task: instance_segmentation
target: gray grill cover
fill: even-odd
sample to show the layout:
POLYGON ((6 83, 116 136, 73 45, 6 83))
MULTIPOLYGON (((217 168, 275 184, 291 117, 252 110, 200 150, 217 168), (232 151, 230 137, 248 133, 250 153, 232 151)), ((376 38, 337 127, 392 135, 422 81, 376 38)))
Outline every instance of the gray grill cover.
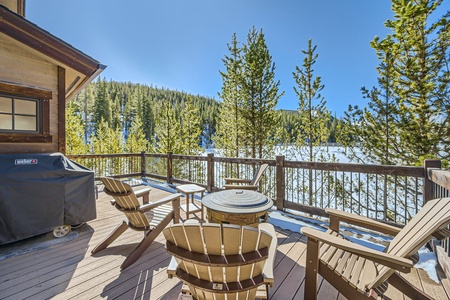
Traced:
POLYGON ((55 227, 63 225, 76 225, 96 218, 96 212, 94 186, 94 172, 70 160, 60 153, 52 154, 0 154, 0 245, 23 239, 52 231, 55 227))

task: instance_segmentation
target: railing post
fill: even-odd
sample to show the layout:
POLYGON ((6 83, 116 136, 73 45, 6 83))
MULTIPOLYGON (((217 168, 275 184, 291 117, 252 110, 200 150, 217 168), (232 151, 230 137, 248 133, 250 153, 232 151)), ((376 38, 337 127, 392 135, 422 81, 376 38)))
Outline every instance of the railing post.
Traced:
POLYGON ((145 177, 146 175, 146 168, 145 155, 145 151, 141 151, 141 177, 145 177))
POLYGON ((277 210, 284 210, 285 190, 285 183, 284 168, 284 164, 285 156, 281 155, 277 155, 276 158, 276 202, 277 210))
POLYGON ((214 153, 208 153, 207 156, 207 191, 211 193, 214 186, 214 153))
POLYGON ((434 184, 430 179, 428 176, 428 169, 433 168, 441 169, 441 161, 439 160, 431 159, 427 159, 423 161, 424 171, 424 175, 423 194, 423 198, 424 204, 428 201, 434 198, 434 184))
POLYGON ((167 183, 172 183, 172 154, 173 154, 170 150, 167 154, 167 183))

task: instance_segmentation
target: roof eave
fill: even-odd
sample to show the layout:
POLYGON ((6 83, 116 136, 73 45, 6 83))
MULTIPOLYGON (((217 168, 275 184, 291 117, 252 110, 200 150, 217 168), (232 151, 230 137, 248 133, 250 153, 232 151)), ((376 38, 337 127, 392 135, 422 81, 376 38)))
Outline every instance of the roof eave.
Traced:
POLYGON ((107 67, 104 65, 99 64, 97 70, 88 77, 86 77, 84 81, 83 81, 74 89, 68 93, 66 95, 66 102, 71 100, 74 97, 90 83, 107 67))
POLYGON ((67 66, 87 77, 74 89, 66 95, 66 100, 72 97, 90 82, 107 67, 102 65, 96 60, 77 49, 17 14, 0 4, 0 31, 5 34, 27 46, 35 50, 56 61, 62 65, 67 66))

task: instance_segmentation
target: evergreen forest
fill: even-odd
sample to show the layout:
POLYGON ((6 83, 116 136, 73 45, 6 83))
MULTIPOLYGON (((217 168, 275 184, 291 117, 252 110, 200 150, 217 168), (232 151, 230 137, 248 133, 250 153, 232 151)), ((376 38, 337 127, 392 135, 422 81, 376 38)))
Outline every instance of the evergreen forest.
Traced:
MULTIPOLYGON (((130 137, 142 135, 145 147, 130 151, 134 153, 141 151, 155 151, 158 143, 161 139, 156 134, 156 126, 162 122, 162 111, 173 110, 174 122, 181 124, 183 114, 186 113, 186 106, 192 105, 196 112, 193 118, 197 119, 198 124, 196 128, 199 132, 195 143, 201 147, 213 147, 220 106, 220 102, 212 98, 189 94, 185 92, 165 89, 136 83, 108 81, 104 78, 100 78, 90 84, 68 104, 66 112, 67 116, 68 153, 73 154, 100 153, 126 153, 125 144, 130 137), (96 132, 107 129, 111 138, 101 139, 102 143, 108 150, 98 152, 93 150, 96 139, 96 132), (114 146, 106 146, 104 141, 110 141, 114 146), (132 126, 137 123, 141 123, 137 128, 132 126), (117 145, 117 141, 121 141, 122 145, 117 145), (169 107, 164 107, 167 102, 169 107)), ((296 126, 299 122, 300 117, 297 111, 291 110, 287 111, 279 110, 280 118, 279 129, 284 128, 286 132, 283 142, 291 145, 296 139, 297 133, 296 126)), ((330 117, 328 124, 331 130, 326 142, 336 143, 335 134, 337 122, 334 117, 330 117)))

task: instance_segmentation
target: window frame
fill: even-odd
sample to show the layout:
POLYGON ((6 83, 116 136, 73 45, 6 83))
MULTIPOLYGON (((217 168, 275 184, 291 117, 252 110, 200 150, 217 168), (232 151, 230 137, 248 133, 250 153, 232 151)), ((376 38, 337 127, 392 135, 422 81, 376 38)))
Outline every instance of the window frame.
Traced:
POLYGON ((0 131, 0 142, 31 143, 45 143, 52 142, 52 137, 50 134, 50 123, 49 104, 52 97, 52 93, 51 91, 27 87, 23 86, 0 82, 0 94, 21 100, 33 100, 37 101, 37 132, 21 131, 0 131))
POLYGON ((42 134, 42 121, 41 110, 40 106, 42 101, 38 98, 21 97, 3 93, 0 93, 0 98, 3 98, 11 100, 12 108, 12 112, 1 112, 0 110, 0 115, 6 115, 12 117, 12 125, 13 129, 8 129, 0 128, 0 133, 9 134, 7 133, 14 134, 42 134), (25 130, 17 129, 16 125, 18 117, 34 117, 35 119, 34 126, 35 130, 25 130), (34 106, 34 110, 35 110, 34 114, 23 113, 17 112, 16 108, 18 104, 16 103, 19 101, 24 101, 32 103, 34 106))

